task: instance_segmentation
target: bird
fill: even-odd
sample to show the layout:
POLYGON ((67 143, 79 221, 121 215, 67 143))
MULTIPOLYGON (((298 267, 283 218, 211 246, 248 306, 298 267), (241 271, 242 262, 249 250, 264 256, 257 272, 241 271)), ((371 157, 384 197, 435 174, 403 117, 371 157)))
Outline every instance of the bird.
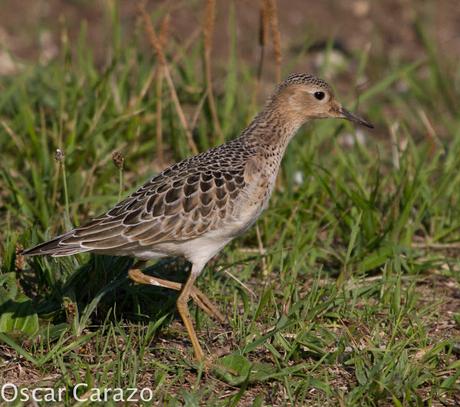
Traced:
POLYGON ((125 199, 103 214, 55 238, 24 251, 24 256, 49 255, 55 257, 66 256, 87 252, 98 254, 135 257, 138 261, 127 273, 135 283, 153 285, 179 291, 176 307, 190 338, 197 361, 203 361, 205 357, 189 313, 188 304, 190 298, 206 313, 222 322, 226 319, 216 306, 194 284, 209 260, 219 253, 229 242, 246 232, 256 221, 266 208, 273 191, 284 153, 290 141, 302 125, 313 119, 337 118, 344 119, 369 128, 374 128, 370 122, 345 109, 336 98, 332 89, 325 81, 307 73, 293 73, 277 86, 261 110, 239 136, 223 144, 176 163, 154 176, 125 199), (150 260, 169 257, 182 257, 192 264, 187 280, 183 284, 144 274, 138 265, 150 260))

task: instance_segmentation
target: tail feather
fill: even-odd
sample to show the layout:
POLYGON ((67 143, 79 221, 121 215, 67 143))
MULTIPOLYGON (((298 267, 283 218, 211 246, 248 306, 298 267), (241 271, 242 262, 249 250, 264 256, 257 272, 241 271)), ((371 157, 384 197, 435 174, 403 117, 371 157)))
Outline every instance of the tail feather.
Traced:
POLYGON ((58 257, 67 256, 88 251, 91 249, 83 247, 78 243, 68 244, 61 242, 66 238, 72 235, 73 231, 71 231, 46 242, 42 243, 38 245, 23 251, 21 254, 25 256, 50 255, 53 257, 58 257))

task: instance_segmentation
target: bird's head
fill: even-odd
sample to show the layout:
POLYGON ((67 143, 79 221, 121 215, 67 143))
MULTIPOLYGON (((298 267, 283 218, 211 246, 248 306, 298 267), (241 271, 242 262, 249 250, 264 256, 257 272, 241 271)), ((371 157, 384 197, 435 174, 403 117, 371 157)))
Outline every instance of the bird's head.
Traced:
POLYGON ((320 118, 340 118, 349 120, 357 124, 372 128, 372 124, 347 110, 337 101, 331 88, 326 82, 311 75, 307 74, 293 74, 280 84, 271 99, 271 103, 275 103, 278 109, 289 116, 290 119, 302 124, 308 120, 320 118))

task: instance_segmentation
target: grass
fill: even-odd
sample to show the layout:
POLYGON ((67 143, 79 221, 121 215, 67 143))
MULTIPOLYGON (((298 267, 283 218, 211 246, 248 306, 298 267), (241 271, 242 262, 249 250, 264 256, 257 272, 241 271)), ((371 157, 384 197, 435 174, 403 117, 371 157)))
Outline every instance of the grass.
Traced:
MULTIPOLYGON (((75 404, 69 395, 77 382, 100 388, 150 388, 158 405, 326 405, 359 406, 454 405, 460 403, 460 297, 460 197, 459 78, 453 62, 437 54, 419 26, 427 54, 416 62, 388 61, 384 55, 367 55, 365 50, 351 56, 358 71, 333 73, 326 57, 322 71, 340 85, 349 75, 358 81, 369 77, 369 85, 360 95, 360 107, 378 127, 374 133, 363 133, 340 121, 320 121, 301 130, 288 148, 272 204, 258 224, 263 245, 262 251, 254 229, 235 241, 210 263, 198 283, 228 317, 228 326, 221 326, 192 308, 200 340, 209 353, 219 354, 215 368, 206 371, 191 361, 192 349, 174 310, 175 292, 133 285, 126 278, 131 259, 84 255, 61 259, 35 258, 26 261, 15 252, 51 237, 103 211, 162 167, 155 156, 172 163, 191 154, 185 131, 165 83, 161 110, 157 110, 158 94, 152 74, 158 63, 151 49, 141 51, 146 41, 142 29, 124 45, 115 9, 107 17, 114 36, 106 66, 95 67, 83 26, 79 44, 62 43, 60 56, 44 66, 33 65, 0 82, 0 344, 0 382, 68 389, 66 404, 75 404), (163 129, 162 152, 157 151, 159 118, 163 129), (65 154, 60 162, 54 158, 58 147, 65 154)), ((216 119, 229 140, 238 134, 257 109, 250 90, 256 91, 256 69, 238 58, 234 15, 230 14, 228 28, 232 46, 226 66, 213 76, 221 85, 214 95, 218 118, 212 113, 206 93, 206 73, 197 67, 204 50, 199 38, 187 48, 170 37, 166 50, 179 100, 189 117, 198 117, 192 133, 199 151, 214 145, 216 119)), ((165 261, 149 267, 152 273, 184 280, 188 268, 183 262, 165 261)), ((354 98, 348 80, 340 99, 351 108, 354 98)))

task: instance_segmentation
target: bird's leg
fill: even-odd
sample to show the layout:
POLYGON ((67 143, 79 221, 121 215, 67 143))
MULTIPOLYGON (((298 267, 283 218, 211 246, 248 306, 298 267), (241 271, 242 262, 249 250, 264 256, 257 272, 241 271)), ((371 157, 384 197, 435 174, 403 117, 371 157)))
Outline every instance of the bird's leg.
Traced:
POLYGON ((187 304, 192 292, 194 282, 201 271, 203 267, 193 264, 189 277, 184 285, 176 303, 177 308, 180 315, 186 328, 193 346, 195 352, 195 356, 198 361, 202 361, 204 358, 204 354, 202 349, 200 345, 191 319, 187 304))
POLYGON ((182 289, 182 284, 177 282, 161 279, 157 277, 147 275, 143 273, 137 268, 133 268, 128 271, 129 278, 135 282, 140 284, 144 284, 167 288, 179 291, 182 289))
MULTIPOLYGON (((139 268, 133 268, 129 270, 128 274, 131 280, 140 284, 154 285, 155 286, 172 289, 178 291, 182 291, 183 284, 180 283, 162 279, 144 274, 139 268)), ((190 295, 194 301, 205 313, 223 323, 225 322, 225 318, 218 309, 207 297, 202 291, 192 286, 190 295)))
POLYGON ((197 305, 210 316, 213 317, 223 324, 226 322, 226 319, 216 306, 202 291, 195 287, 192 287, 191 296, 197 305))

